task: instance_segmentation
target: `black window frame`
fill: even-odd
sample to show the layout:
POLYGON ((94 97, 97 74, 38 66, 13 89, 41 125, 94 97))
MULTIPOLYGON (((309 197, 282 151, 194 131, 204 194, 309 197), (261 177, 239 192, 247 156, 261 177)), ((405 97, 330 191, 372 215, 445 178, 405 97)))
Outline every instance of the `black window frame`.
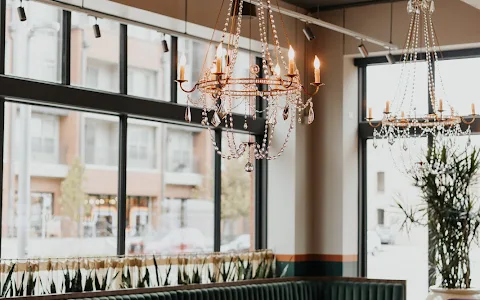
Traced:
MULTIPOLYGON (((185 126, 207 128, 201 125, 202 108, 191 107, 192 120, 190 124, 184 120, 185 105, 177 104, 177 84, 173 82, 177 74, 178 58, 178 36, 172 35, 169 55, 171 61, 170 79, 172 83, 170 88, 171 96, 170 101, 162 101, 128 95, 128 42, 127 25, 120 22, 119 39, 120 43, 119 74, 119 93, 114 93, 74 86, 70 83, 71 59, 71 11, 62 9, 62 17, 61 28, 62 35, 61 60, 61 83, 46 82, 13 76, 5 75, 6 41, 6 1, 0 1, 0 138, 2 142, 0 149, 0 160, 3 162, 5 137, 4 127, 5 111, 5 102, 14 102, 49 107, 59 107, 81 111, 94 112, 111 115, 119 116, 119 134, 118 195, 118 212, 117 255, 125 255, 125 241, 127 198, 126 188, 127 176, 127 135, 129 118, 141 119, 165 123, 170 123, 185 126)), ((256 163, 255 174, 255 225, 254 229, 255 237, 254 249, 266 249, 266 243, 267 161, 263 160, 256 163)), ((221 170, 222 158, 215 153, 214 178, 214 251, 220 251, 221 170)), ((263 139, 265 118, 259 114, 256 119, 247 116, 248 130, 243 129, 244 115, 234 114, 234 131, 253 135, 257 141, 263 139)), ((217 145, 221 146, 221 132, 227 128, 219 127, 214 129, 217 145)), ((3 184, 3 164, 0 164, 0 180, 3 184)), ((3 194, 0 192, 0 206, 3 210, 3 194)), ((0 230, 0 247, 2 242, 2 234, 0 230)), ((0 225, 3 221, 0 213, 0 225)))
MULTIPOLYGON (((358 276, 363 277, 367 277, 367 262, 368 258, 367 253, 367 207, 368 203, 367 186, 367 141, 373 138, 373 132, 374 130, 366 120, 367 112, 367 67, 375 65, 390 64, 385 56, 373 56, 371 57, 354 59, 354 64, 358 69, 358 168, 358 240, 358 276)), ((469 48, 465 49, 442 51, 442 55, 439 57, 439 61, 457 59, 480 58, 480 48, 469 48)), ((476 119, 470 126, 473 135, 480 135, 480 120, 476 119)), ((429 267, 429 281, 430 285, 435 285, 435 270, 429 267)), ((427 95, 426 99, 429 113, 432 113, 433 109, 430 102, 430 96, 427 90, 427 95)), ((417 61, 422 62, 426 62, 426 56, 424 52, 419 54, 417 61)), ((394 55, 395 61, 401 64, 402 55, 394 55)), ((431 144, 431 137, 428 137, 428 143, 431 144)), ((434 63, 432 67, 435 75, 435 67, 434 63)))

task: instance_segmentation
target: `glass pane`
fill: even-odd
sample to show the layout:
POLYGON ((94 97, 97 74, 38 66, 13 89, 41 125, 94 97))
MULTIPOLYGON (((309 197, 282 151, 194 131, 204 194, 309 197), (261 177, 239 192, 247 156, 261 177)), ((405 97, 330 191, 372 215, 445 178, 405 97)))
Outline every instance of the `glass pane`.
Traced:
POLYGON ((23 1, 23 5, 25 9, 27 17, 27 21, 21 22, 18 17, 17 8, 19 5, 19 1, 11 0, 7 0, 6 22, 6 74, 53 82, 60 82, 61 68, 61 32, 62 10, 56 7, 32 1, 23 1))
POLYGON ((480 92, 477 86, 477 80, 480 73, 480 58, 470 58, 466 59, 460 59, 441 61, 436 64, 436 83, 437 99, 444 99, 445 103, 452 105, 460 115, 468 115, 472 113, 471 106, 472 103, 478 103, 480 96, 480 92))
POLYGON ((71 84, 79 86, 113 92, 119 92, 119 32, 120 24, 114 21, 106 19, 97 19, 82 13, 72 12, 71 47, 71 84), (95 38, 93 29, 93 25, 97 22, 99 24, 101 32, 101 38, 95 38))
POLYGON ((171 37, 150 29, 140 27, 128 24, 128 94, 141 97, 152 98, 164 101, 170 101, 170 87, 173 81, 170 77, 171 59, 170 53, 163 50, 162 41, 165 40, 168 46, 171 47, 171 37))
MULTIPOLYGON (((246 152, 241 158, 229 160, 225 159, 222 160, 221 200, 221 251, 241 251, 254 249, 254 235, 255 231, 254 220, 255 194, 255 172, 249 173, 245 171, 245 166, 248 161, 248 155, 246 152)), ((244 142, 253 141, 254 137, 244 134, 236 134, 228 133, 228 136, 235 138, 235 142, 237 146, 244 142)), ((229 140, 225 131, 222 135, 222 147, 223 151, 229 151, 229 140)))
MULTIPOLYGON (((106 167, 95 162, 86 163, 87 134, 80 124, 100 125, 89 120, 103 120, 105 116, 98 114, 90 114, 69 110, 33 106, 7 102, 5 113, 5 143, 8 150, 5 160, 5 177, 3 184, 5 199, 3 203, 2 238, 2 256, 10 258, 90 256, 112 255, 116 254, 117 210, 117 183, 118 179, 116 162, 106 167), (43 127, 43 119, 54 125, 53 133, 43 130, 40 136, 34 136, 33 120, 39 120, 43 127), (30 153, 24 149, 33 149, 30 153), (52 153, 57 156, 52 160, 52 153)), ((99 147, 94 154, 105 152, 107 156, 115 156, 114 149, 99 147)), ((110 136, 101 136, 114 144, 118 144, 118 131, 110 136)), ((94 144, 98 142, 97 135, 87 133, 94 138, 90 142, 94 144)), ((118 128, 118 118, 114 118, 110 121, 118 128)), ((99 128, 95 132, 105 133, 99 128)))
POLYGON ((385 110, 386 101, 392 101, 392 112, 398 112, 402 98, 403 100, 402 110, 408 115, 415 108, 418 116, 425 115, 428 111, 427 63, 423 62, 417 62, 416 65, 412 64, 406 64, 402 74, 403 63, 391 65, 373 65, 367 67, 367 90, 366 109, 372 108, 373 116, 374 119, 381 119, 385 110), (415 77, 415 88, 412 90, 412 84, 415 77), (408 77, 408 87, 406 90, 407 82, 408 77))
POLYGON ((190 127, 169 125, 163 123, 137 120, 131 119, 128 128, 128 151, 129 167, 127 175, 127 229, 126 252, 130 254, 161 253, 177 254, 191 252, 209 252, 213 251, 214 206, 213 201, 213 149, 208 131, 190 127))
MULTIPOLYGON (((198 81, 200 77, 211 65, 215 56, 215 45, 209 45, 209 43, 192 39, 187 39, 179 36, 178 41, 179 57, 180 59, 184 53, 187 60, 185 78, 188 82, 185 85, 188 89, 198 81)), ((186 104, 187 100, 187 93, 183 92, 179 87, 177 94, 177 102, 181 104, 186 104)), ((199 95, 198 90, 191 94, 193 99, 198 99, 199 95)))
POLYGON ((428 292, 428 230, 423 227, 412 227, 409 231, 401 228, 404 217, 401 211, 397 206, 398 202, 409 205, 417 205, 420 201, 420 190, 413 185, 413 181, 405 173, 405 166, 415 161, 423 152, 427 145, 427 139, 412 139, 407 141, 410 151, 406 152, 399 147, 390 147, 385 139, 378 142, 378 149, 373 148, 373 140, 367 140, 367 147, 367 224, 368 228, 367 235, 367 274, 369 278, 399 279, 407 281, 407 299, 425 299, 428 292))

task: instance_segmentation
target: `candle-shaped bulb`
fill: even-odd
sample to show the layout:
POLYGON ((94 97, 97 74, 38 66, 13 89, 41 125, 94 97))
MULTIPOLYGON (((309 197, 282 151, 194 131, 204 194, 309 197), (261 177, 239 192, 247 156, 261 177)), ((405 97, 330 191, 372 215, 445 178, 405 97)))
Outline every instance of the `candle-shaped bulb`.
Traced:
POLYGON ((385 113, 390 113, 390 101, 386 101, 386 104, 385 113))
POLYGON ((371 106, 368 110, 368 119, 372 119, 372 114, 373 116, 372 112, 372 110, 371 106))
POLYGON ((405 118, 405 113, 403 110, 401 113, 401 119, 404 120, 405 118))
POLYGON ((179 73, 180 80, 185 80, 185 72, 186 62, 186 58, 185 54, 183 54, 180 59, 179 63, 180 67, 180 75, 179 73))
POLYGON ((295 64, 294 60, 295 56, 295 53, 291 45, 289 48, 288 54, 289 60, 289 75, 291 75, 295 73, 295 64))
POLYGON ((476 115, 475 109, 475 105, 473 102, 471 106, 472 110, 472 115, 476 115))
POLYGON ((443 99, 440 99, 439 104, 439 111, 442 112, 443 110, 443 99))
POLYGON ((278 77, 281 77, 281 69, 279 64, 277 63, 274 69, 274 75, 278 77))
POLYGON ((216 72, 218 73, 222 73, 222 65, 223 47, 223 43, 220 43, 217 48, 216 55, 216 72))
POLYGON ((316 56, 315 55, 314 64, 314 71, 315 83, 320 83, 320 61, 318 57, 316 56))

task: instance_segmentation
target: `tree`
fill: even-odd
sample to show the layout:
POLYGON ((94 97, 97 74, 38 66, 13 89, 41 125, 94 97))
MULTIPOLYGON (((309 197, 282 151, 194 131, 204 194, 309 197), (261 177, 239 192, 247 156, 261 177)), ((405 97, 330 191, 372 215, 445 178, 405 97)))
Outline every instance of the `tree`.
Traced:
POLYGON ((77 234, 80 237, 81 229, 81 222, 84 214, 86 195, 83 190, 84 172, 84 167, 78 158, 71 164, 66 177, 61 184, 61 195, 59 201, 61 207, 62 215, 70 218, 70 220, 77 222, 78 227, 77 234))
POLYGON ((229 232, 227 226, 232 224, 234 221, 244 217, 248 217, 250 212, 251 184, 251 173, 247 173, 244 169, 244 167, 247 162, 247 158, 243 157, 235 160, 223 160, 224 167, 222 174, 221 201, 221 217, 224 227, 224 232, 229 232))

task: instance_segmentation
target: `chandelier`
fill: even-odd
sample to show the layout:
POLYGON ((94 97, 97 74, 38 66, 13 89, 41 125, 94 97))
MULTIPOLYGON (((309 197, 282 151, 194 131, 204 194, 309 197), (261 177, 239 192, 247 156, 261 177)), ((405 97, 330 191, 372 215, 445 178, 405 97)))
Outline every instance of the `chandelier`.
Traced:
POLYGON ((298 122, 302 122, 302 116, 307 116, 307 123, 311 124, 314 119, 314 114, 312 98, 323 84, 320 80, 320 60, 315 56, 314 64, 314 92, 310 95, 303 85, 295 61, 295 52, 290 44, 287 61, 284 56, 280 45, 270 0, 260 0, 256 7, 249 3, 242 0, 230 0, 226 19, 221 40, 218 45, 213 62, 206 66, 209 56, 207 52, 199 79, 191 89, 185 87, 186 56, 182 55, 179 64, 180 69, 178 83, 180 87, 187 94, 187 103, 185 118, 187 122, 191 121, 190 104, 202 108, 202 125, 207 126, 215 151, 224 159, 239 159, 245 154, 249 157, 244 170, 248 172, 253 172, 253 159, 263 159, 272 160, 277 158, 283 153, 294 126, 298 113, 298 122), (258 16, 258 26, 260 35, 261 51, 261 66, 254 64, 250 66, 248 74, 241 77, 234 76, 236 68, 245 66, 237 66, 237 59, 239 51, 239 41, 241 33, 244 4, 258 16), (250 114, 254 120, 257 113, 262 113, 265 117, 264 132, 262 142, 238 142, 233 132, 234 124, 233 114, 241 109, 241 104, 245 113, 243 128, 248 129, 247 119, 250 114), (280 113, 285 122, 289 122, 288 132, 283 143, 277 153, 271 153, 272 138, 277 124, 277 117, 280 113), (227 145, 228 149, 221 151, 215 140, 214 128, 224 125, 226 129, 227 145), (263 100, 265 107, 256 107, 256 98, 263 100), (270 47, 267 32, 271 33, 273 47, 270 47), (305 102, 302 98, 303 93, 309 97, 305 102), (199 94, 195 100, 191 95, 195 92, 199 94))
MULTIPOLYGON (((470 125, 476 120, 475 104, 471 104, 471 116, 460 116, 454 106, 447 99, 438 99, 435 76, 439 77, 441 92, 446 95, 438 64, 438 41, 433 23, 432 16, 435 10, 435 0, 409 0, 407 4, 407 11, 411 15, 408 32, 402 57, 402 67, 399 81, 393 101, 386 101, 385 109, 381 121, 375 123, 372 114, 372 108, 368 108, 368 114, 366 119, 373 128, 373 147, 377 149, 378 143, 377 139, 386 139, 391 147, 396 143, 405 151, 409 149, 407 138, 416 137, 431 137, 435 147, 445 147, 448 151, 455 151, 455 143, 458 137, 468 135, 467 147, 471 142, 470 136, 471 132, 470 125), (429 114, 418 114, 415 105, 415 91, 417 63, 419 56, 421 38, 423 38, 427 68, 429 107, 429 114)), ((420 159, 412 168, 429 168, 432 173, 440 173, 447 165, 430 164, 430 159, 420 159)), ((434 156, 434 151, 429 152, 434 156)))

